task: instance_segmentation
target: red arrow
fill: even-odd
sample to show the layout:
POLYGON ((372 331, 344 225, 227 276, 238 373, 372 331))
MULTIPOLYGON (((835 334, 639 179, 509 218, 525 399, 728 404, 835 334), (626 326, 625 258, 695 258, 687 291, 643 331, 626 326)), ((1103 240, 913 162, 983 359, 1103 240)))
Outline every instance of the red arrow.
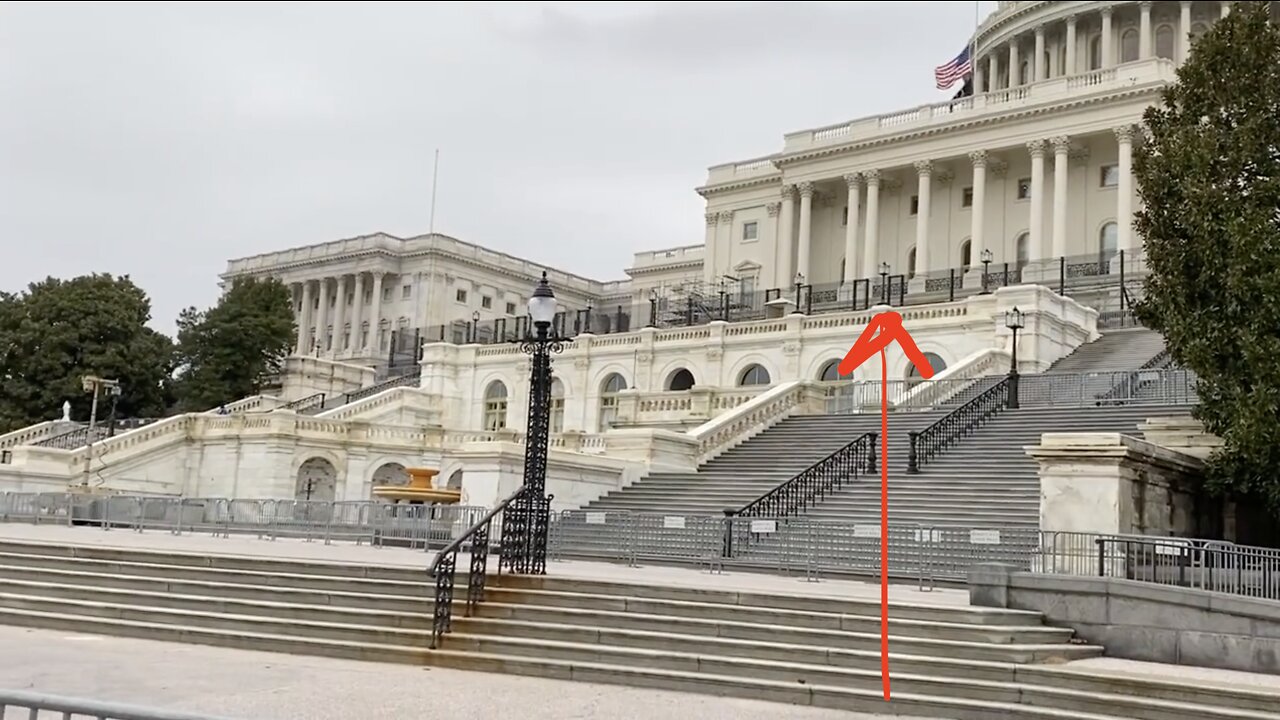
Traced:
POLYGON ((881 527, 880 531, 881 567, 881 656, 882 678, 885 701, 890 700, 890 684, 888 664, 888 613, 887 550, 888 544, 887 521, 887 449, 889 441, 887 415, 887 363, 885 351, 888 345, 896 341, 923 378, 931 378, 935 372, 903 324, 901 315, 894 311, 885 311, 874 317, 855 342, 837 368, 839 375, 850 375, 874 354, 879 353, 882 363, 880 468, 881 478, 881 527))

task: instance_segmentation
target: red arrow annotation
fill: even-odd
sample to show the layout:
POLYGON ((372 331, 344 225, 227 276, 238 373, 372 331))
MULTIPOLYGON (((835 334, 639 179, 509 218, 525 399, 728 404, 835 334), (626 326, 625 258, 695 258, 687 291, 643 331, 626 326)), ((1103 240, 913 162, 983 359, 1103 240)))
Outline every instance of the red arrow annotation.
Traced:
POLYGON ((890 700, 890 683, 888 661, 887 504, 887 485, 888 481, 887 462, 888 433, 887 410, 887 372, 886 347, 896 341, 922 377, 929 380, 935 374, 933 369, 904 326, 901 315, 893 311, 885 311, 875 316, 857 339, 837 368, 839 375, 846 376, 851 374, 866 361, 878 352, 882 364, 880 456, 881 494, 880 560, 881 574, 881 661, 882 679, 885 701, 890 700))

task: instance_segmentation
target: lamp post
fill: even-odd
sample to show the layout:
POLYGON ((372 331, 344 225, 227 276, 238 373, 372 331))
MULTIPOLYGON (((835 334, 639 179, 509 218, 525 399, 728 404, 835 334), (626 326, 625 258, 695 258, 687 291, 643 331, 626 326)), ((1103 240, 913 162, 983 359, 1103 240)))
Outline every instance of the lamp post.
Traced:
POLYGON ((551 370, 551 354, 562 352, 565 340, 550 333, 556 313, 556 299, 544 272, 528 303, 528 311, 535 331, 520 342, 521 350, 531 356, 530 392, 526 431, 523 491, 504 511, 502 533, 500 566, 518 574, 545 574, 545 568, 551 497, 545 493, 548 444, 549 440, 552 375, 551 370))
POLYGON ((473 311, 472 316, 472 322, 470 330, 470 334, 469 343, 474 343, 478 342, 478 326, 480 319, 480 313, 477 311, 473 311))
POLYGON ((801 312, 801 293, 805 280, 805 276, 801 273, 797 273, 794 280, 796 312, 801 312))
POLYGON ((984 249, 981 254, 981 261, 983 265, 983 272, 981 280, 982 294, 988 294, 990 291, 988 285, 989 266, 993 259, 993 254, 990 249, 984 249))
POLYGON ((1005 323, 1012 333, 1011 362, 1008 377, 1008 392, 1007 409, 1019 409, 1019 379, 1017 353, 1018 339, 1018 331, 1024 327, 1024 315, 1016 306, 1006 312, 1005 323))
POLYGON ((889 290, 887 282, 887 278, 891 270, 890 265, 886 262, 881 262, 879 269, 879 274, 881 279, 882 297, 882 302, 885 306, 890 304, 889 290))
POLYGON ((116 402, 121 393, 121 388, 118 380, 102 378, 90 375, 82 377, 82 387, 84 391, 92 393, 91 409, 89 423, 86 430, 86 449, 82 480, 82 487, 87 488, 90 484, 92 455, 95 436, 95 429, 97 418, 98 400, 101 391, 105 389, 112 398, 112 422, 114 422, 114 415, 116 402))
POLYGON ((584 315, 583 324, 581 332, 588 335, 591 331, 590 329, 591 323, 591 315, 593 308, 591 301, 588 301, 585 308, 584 315))
POLYGON ((648 327, 656 327, 656 312, 658 296, 658 291, 656 287, 650 289, 649 297, 650 311, 648 327))

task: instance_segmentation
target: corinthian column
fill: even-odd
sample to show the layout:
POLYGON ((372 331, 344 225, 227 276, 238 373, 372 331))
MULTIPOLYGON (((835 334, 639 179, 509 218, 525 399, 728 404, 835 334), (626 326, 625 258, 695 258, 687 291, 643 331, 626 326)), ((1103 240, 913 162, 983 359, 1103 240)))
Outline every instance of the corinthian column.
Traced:
POLYGON ((799 229, 799 242, 796 273, 804 276, 806 282, 811 282, 810 269, 812 210, 812 202, 814 191, 813 182, 805 181, 798 184, 797 188, 801 199, 799 229))
MULTIPOLYGON (((858 277, 856 252, 857 246, 857 231, 860 212, 860 200, 862 180, 861 176, 855 172, 844 176, 848 189, 848 201, 847 210, 843 282, 850 283, 858 277)), ((870 277, 864 268, 864 276, 870 277)))
POLYGON ((932 176, 932 162, 927 160, 915 162, 914 166, 918 175, 916 237, 916 249, 914 273, 918 277, 922 277, 930 270, 929 241, 929 223, 932 176))
POLYGON ((1133 127, 1126 125, 1114 129, 1118 142, 1119 150, 1117 198, 1117 247, 1121 250, 1130 250, 1132 245, 1132 229, 1133 215, 1132 202, 1133 188, 1132 165, 1132 149, 1133 127))
POLYGON ((795 272, 792 262, 793 252, 793 232, 795 213, 795 186, 788 184, 781 187, 781 207, 779 219, 777 256, 778 260, 775 281, 775 287, 785 287, 793 283, 795 272))
POLYGON ((1066 256, 1066 229, 1068 190, 1068 167, 1070 144, 1069 138, 1065 136, 1053 137, 1051 143, 1054 150, 1054 193, 1052 241, 1052 255, 1056 258, 1066 256))
POLYGON ((968 154, 973 166, 970 247, 970 267, 982 269, 981 259, 986 243, 984 223, 985 199, 985 186, 987 163, 988 158, 986 150, 980 150, 968 154))
POLYGON ((1028 260, 1033 262, 1042 259, 1044 250, 1043 241, 1043 200, 1045 145, 1044 140, 1034 140, 1027 143, 1032 162, 1031 192, 1030 205, 1028 260))
POLYGON ((880 170, 872 169, 861 174, 867 186, 866 222, 864 236, 863 270, 866 277, 875 277, 879 271, 878 264, 879 260, 878 253, 879 232, 878 227, 880 179, 880 170))

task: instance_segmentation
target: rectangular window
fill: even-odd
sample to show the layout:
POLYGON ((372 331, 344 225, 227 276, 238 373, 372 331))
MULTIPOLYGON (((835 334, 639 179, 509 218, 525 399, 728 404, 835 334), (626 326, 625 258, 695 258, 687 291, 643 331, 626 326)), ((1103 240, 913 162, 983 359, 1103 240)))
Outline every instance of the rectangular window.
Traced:
POLYGON ((509 301, 506 305, 506 314, 513 317, 516 313, 516 304, 509 301))
POLYGON ((482 308, 487 309, 492 309, 492 297, 486 296, 482 296, 481 304, 482 308))
POLYGON ((1104 188, 1115 187, 1118 185, 1119 175, 1118 165, 1106 165, 1101 168, 1100 179, 1100 186, 1104 188))
POLYGON ((972 207, 973 203, 973 187, 965 187, 962 192, 962 207, 972 207))
POLYGON ((754 221, 744 223, 743 227, 742 238, 743 241, 752 241, 757 239, 758 235, 758 223, 754 221))
POLYGON ((910 202, 910 215, 914 216, 918 214, 919 204, 919 195, 912 195, 910 202))
POLYGON ((1031 196, 1031 178, 1022 178, 1017 181, 1017 200, 1028 200, 1031 196))
POLYGON ((407 299, 411 297, 411 285, 407 284, 402 286, 402 298, 407 299))
POLYGON ((390 302, 392 295, 392 287, 384 287, 382 290, 382 302, 390 302))
POLYGON ((457 289, 455 294, 455 298, 457 302, 466 304, 468 297, 468 292, 464 289, 457 289))

